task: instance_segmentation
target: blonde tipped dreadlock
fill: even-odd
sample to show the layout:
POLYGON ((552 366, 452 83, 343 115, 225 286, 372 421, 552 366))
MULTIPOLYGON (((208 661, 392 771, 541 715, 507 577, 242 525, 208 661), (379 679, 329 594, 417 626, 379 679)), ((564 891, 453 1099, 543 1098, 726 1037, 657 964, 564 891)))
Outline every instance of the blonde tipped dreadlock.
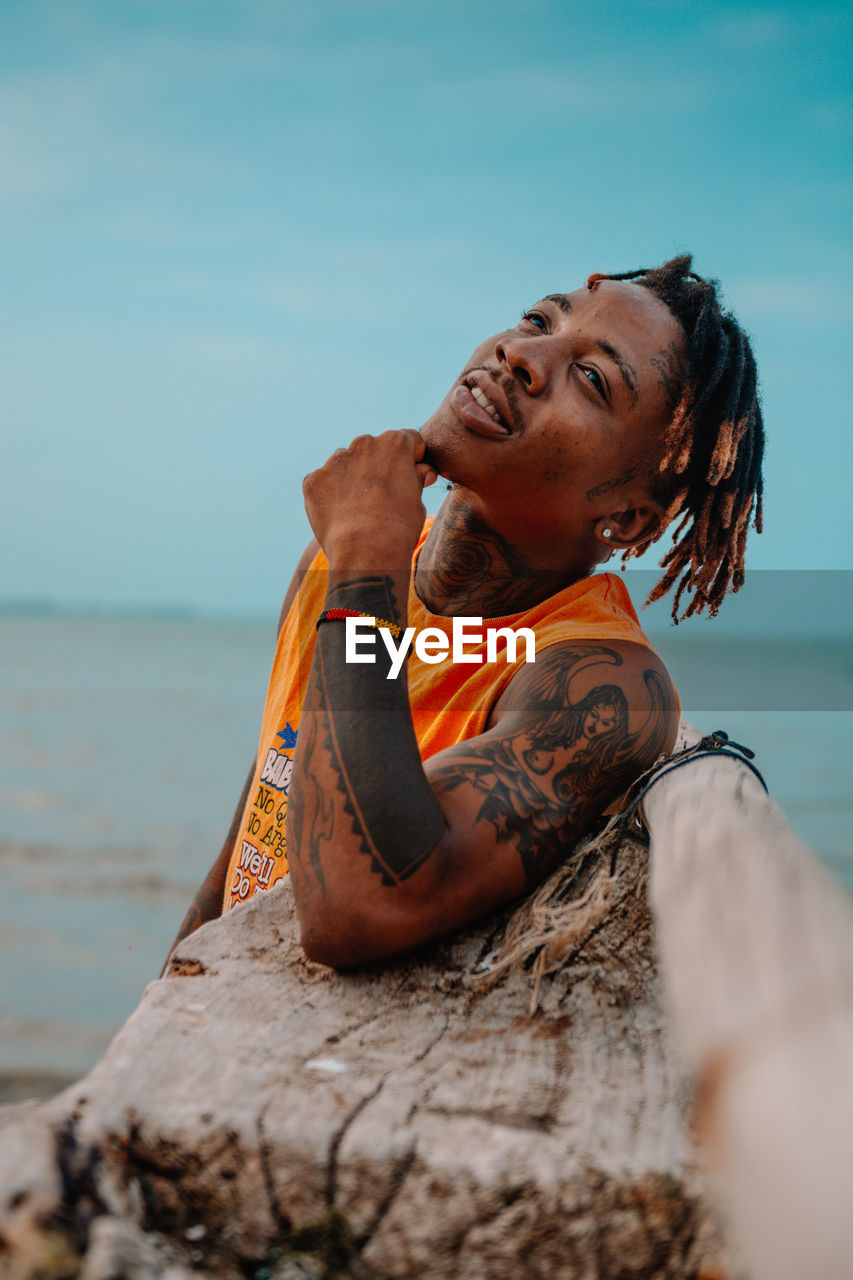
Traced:
MULTIPOLYGON (((587 287, 593 290, 601 280, 634 281, 653 292, 681 323, 687 339, 688 365, 684 386, 665 436, 665 451, 660 466, 660 495, 667 505, 666 524, 681 514, 673 545, 660 562, 665 572, 649 596, 648 604, 659 599, 677 583, 671 616, 677 623, 683 592, 693 593, 681 618, 707 610, 715 616, 726 593, 742 587, 747 530, 753 510, 755 530, 762 531, 762 464, 764 437, 755 363, 748 339, 732 315, 720 309, 717 283, 692 273, 692 255, 682 255, 656 268, 613 274, 596 273, 588 278, 587 287)), ((646 546, 626 550, 623 560, 639 554, 646 546)))

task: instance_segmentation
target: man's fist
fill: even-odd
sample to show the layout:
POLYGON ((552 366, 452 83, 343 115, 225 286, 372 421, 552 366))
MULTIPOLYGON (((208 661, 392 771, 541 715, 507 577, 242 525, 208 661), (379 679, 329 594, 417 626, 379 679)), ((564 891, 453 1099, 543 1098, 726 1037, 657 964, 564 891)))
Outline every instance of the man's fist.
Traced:
POLYGON ((423 487, 437 480, 437 472, 425 458, 427 446, 418 431, 406 429, 386 432, 378 436, 362 435, 353 440, 348 448, 336 450, 322 467, 308 475, 302 484, 305 507, 311 527, 333 567, 340 558, 364 568, 407 569, 427 515, 421 497, 423 487))

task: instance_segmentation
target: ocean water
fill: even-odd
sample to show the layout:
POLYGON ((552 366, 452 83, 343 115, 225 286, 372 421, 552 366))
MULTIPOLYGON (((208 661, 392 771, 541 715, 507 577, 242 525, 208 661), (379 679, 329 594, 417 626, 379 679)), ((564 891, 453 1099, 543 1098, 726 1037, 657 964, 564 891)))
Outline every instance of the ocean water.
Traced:
MULTIPOLYGON (((46 1094, 89 1069, 137 1003, 147 982, 156 977, 192 896, 218 852, 255 749, 275 626, 236 622, 4 615, 0 624, 0 1098, 46 1094)), ((664 635, 655 640, 674 673, 688 717, 703 731, 721 727, 754 749, 769 786, 797 833, 820 854, 849 887, 853 887, 853 682, 848 643, 723 638, 711 644, 664 635)))

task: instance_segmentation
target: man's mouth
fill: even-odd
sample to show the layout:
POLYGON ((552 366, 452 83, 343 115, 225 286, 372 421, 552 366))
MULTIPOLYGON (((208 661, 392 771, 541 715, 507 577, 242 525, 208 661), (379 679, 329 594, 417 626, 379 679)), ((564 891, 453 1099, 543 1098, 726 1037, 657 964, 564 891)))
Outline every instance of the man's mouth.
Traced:
POLYGON ((456 388, 452 395, 452 405, 466 427, 478 434, 494 439, 506 439, 513 434, 512 428, 505 418, 506 410, 502 402, 499 407, 480 385, 472 371, 456 388))
POLYGON ((506 425, 501 420, 496 408, 476 384, 469 384, 469 388, 474 398, 480 405, 483 408, 502 426, 506 425))

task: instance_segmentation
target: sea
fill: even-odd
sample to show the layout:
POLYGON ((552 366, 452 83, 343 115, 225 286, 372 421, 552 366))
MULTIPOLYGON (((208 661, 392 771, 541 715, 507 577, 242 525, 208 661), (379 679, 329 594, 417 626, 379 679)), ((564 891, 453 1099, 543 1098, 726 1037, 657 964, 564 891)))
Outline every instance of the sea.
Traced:
MULTIPOLYGON (((274 623, 165 616, 127 617, 4 610, 0 618, 0 1100, 49 1095, 89 1070, 158 973, 193 895, 220 847, 254 752, 274 639, 274 623)), ((848 891, 853 887, 853 669, 849 637, 688 636, 682 641, 664 628, 652 637, 674 674, 688 718, 704 732, 719 728, 753 749, 770 790, 800 837, 825 861, 848 891)))

